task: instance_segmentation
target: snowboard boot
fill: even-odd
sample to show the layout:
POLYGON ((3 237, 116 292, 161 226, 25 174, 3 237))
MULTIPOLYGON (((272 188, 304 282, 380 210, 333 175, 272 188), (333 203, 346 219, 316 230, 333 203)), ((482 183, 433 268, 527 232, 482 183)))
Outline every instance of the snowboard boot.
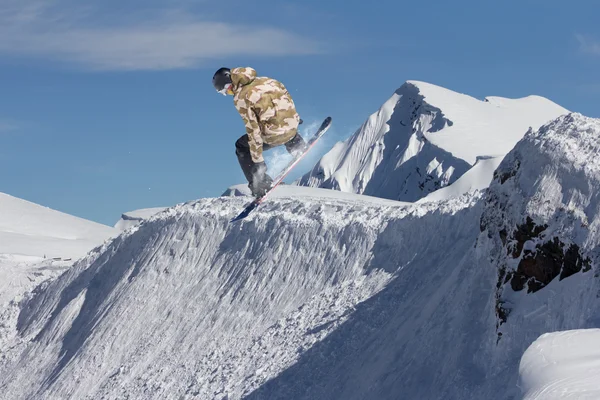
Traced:
POLYGON ((253 196, 257 198, 263 197, 271 188, 273 182, 271 177, 268 175, 266 173, 262 179, 258 179, 248 184, 253 196))
POLYGON ((295 158, 296 158, 303 154, 306 150, 307 145, 303 138, 297 133, 294 137, 285 144, 286 150, 295 158))

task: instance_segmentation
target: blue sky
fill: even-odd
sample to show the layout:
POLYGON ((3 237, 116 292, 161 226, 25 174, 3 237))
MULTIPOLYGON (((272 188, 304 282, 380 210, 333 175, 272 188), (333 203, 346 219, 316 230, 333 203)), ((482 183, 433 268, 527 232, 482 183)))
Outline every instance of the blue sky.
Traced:
POLYGON ((212 73, 221 66, 253 66, 262 75, 280 79, 291 91, 302 119, 313 124, 331 114, 335 123, 312 158, 300 165, 295 176, 311 167, 336 141, 346 138, 406 80, 422 80, 480 98, 487 96, 521 97, 532 94, 545 96, 567 108, 594 117, 600 117, 600 3, 595 1, 511 0, 502 2, 458 1, 401 2, 396 0, 327 2, 319 0, 290 1, 268 0, 219 2, 179 0, 148 1, 0 0, 0 191, 75 215, 113 226, 122 212, 141 208, 170 205, 202 197, 219 196, 229 185, 244 182, 234 152, 234 141, 245 132, 231 100, 216 93, 211 86, 212 73))

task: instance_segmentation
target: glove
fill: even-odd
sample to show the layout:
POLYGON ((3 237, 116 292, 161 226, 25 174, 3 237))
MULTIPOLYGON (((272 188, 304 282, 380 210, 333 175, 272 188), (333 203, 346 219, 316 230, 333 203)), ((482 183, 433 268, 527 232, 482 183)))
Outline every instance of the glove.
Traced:
POLYGON ((252 167, 251 171, 252 175, 252 180, 248 185, 251 191, 253 196, 257 198, 264 196, 271 187, 272 183, 272 178, 268 175, 266 173, 267 168, 265 162, 255 163, 252 167))

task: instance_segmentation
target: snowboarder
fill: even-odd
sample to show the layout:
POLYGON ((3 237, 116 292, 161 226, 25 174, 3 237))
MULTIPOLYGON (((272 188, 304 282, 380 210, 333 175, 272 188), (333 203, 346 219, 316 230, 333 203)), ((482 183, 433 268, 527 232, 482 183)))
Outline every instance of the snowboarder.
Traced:
POLYGON ((281 145, 285 145, 287 151, 294 156, 303 152, 306 146, 304 139, 297 132, 298 126, 301 122, 290 94, 282 83, 267 77, 257 77, 256 71, 249 67, 231 68, 221 68, 214 74, 212 82, 216 90, 222 95, 234 95, 234 104, 243 119, 246 129, 246 134, 239 138, 235 144, 237 157, 252 193, 257 198, 263 196, 270 188, 272 184, 272 179, 266 172, 267 168, 263 156, 263 151, 281 145))

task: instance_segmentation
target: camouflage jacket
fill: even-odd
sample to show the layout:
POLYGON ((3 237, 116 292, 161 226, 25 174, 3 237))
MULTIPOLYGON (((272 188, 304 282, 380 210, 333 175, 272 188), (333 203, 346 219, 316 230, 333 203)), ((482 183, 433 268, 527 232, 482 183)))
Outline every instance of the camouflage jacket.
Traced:
POLYGON ((294 103, 289 93, 282 83, 268 77, 258 77, 254 69, 247 67, 245 68, 235 68, 231 70, 231 76, 234 94, 234 104, 243 118, 249 139, 250 152, 254 162, 263 162, 263 142, 274 146, 284 144, 296 135, 299 122, 299 117, 296 111, 294 103))

